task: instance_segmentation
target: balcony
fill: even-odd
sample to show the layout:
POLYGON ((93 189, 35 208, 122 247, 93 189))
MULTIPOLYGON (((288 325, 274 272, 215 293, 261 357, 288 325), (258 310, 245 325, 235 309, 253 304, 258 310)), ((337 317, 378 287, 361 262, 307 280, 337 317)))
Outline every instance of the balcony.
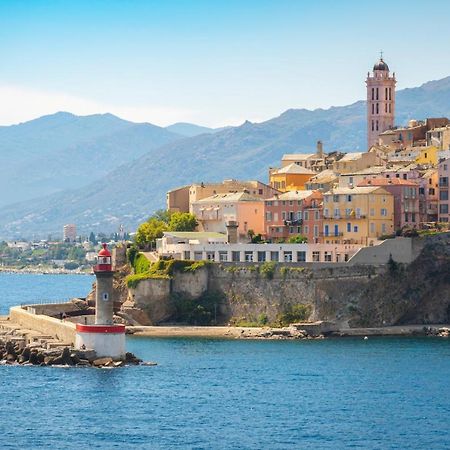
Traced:
POLYGON ((303 220, 301 219, 298 219, 294 220, 285 220, 284 223, 285 226, 301 226, 303 224, 303 220))
POLYGON ((319 233, 320 237, 341 237, 343 236, 343 232, 333 233, 335 232, 324 233, 326 232, 321 232, 319 233))

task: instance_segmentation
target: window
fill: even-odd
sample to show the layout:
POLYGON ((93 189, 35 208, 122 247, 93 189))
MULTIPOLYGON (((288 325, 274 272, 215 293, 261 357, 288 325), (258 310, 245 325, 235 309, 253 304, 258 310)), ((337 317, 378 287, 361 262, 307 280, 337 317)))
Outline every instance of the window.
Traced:
POLYGON ((371 95, 372 93, 371 98, 373 101, 374 99, 374 88, 371 89, 371 95))
POLYGON ((324 209, 324 217, 329 217, 329 210, 328 209, 324 209))
POLYGON ((207 251, 206 253, 206 257, 208 261, 215 261, 215 252, 213 251, 207 251))
POLYGON ((357 233, 358 231, 358 227, 356 224, 354 227, 354 232, 357 233))
POLYGON ((267 201, 266 204, 268 206, 272 206, 272 201, 267 201))
POLYGON ((448 200, 449 198, 449 191, 447 190, 440 190, 439 197, 440 200, 448 200))
MULTIPOLYGON (((349 202, 353 201, 352 200, 352 195, 347 195, 346 197, 346 201, 349 202)), ((352 181, 351 182, 352 184, 352 181)))
POLYGON ((272 212, 266 212, 266 221, 271 221, 272 219, 272 212))
POLYGON ((376 114, 379 114, 379 105, 380 104, 376 103, 376 114))
POLYGON ((304 234, 307 235, 309 234, 309 228, 310 227, 306 226, 304 228, 304 234))
POLYGON ((239 262, 240 260, 240 252, 238 251, 232 251, 232 261, 235 262, 239 262))
POLYGON ((372 114, 374 114, 374 110, 375 104, 372 103, 372 114))
POLYGON ((259 195, 263 195, 263 189, 259 189, 258 191, 259 195))
POLYGON ((370 210, 370 216, 374 216, 375 214, 375 210, 376 209, 372 208, 370 210))
POLYGON ((271 251, 270 254, 271 261, 276 262, 280 261, 279 260, 279 252, 277 251, 271 251))
POLYGON ((274 223, 275 222, 277 222, 279 220, 278 213, 275 212, 273 216, 274 223))
POLYGON ((313 262, 320 262, 320 251, 313 251, 312 254, 312 258, 313 262))
POLYGON ((372 120, 371 125, 371 130, 374 131, 374 120, 372 120))
POLYGON ((411 213, 411 222, 415 223, 416 222, 415 217, 415 213, 411 213))
POLYGON ((253 251, 245 251, 244 253, 245 261, 248 262, 253 262, 253 251))
POLYGON ((351 223, 347 223, 347 232, 351 232, 351 223))
POLYGON ((356 208, 356 218, 359 218, 357 219, 361 218, 361 210, 360 208, 356 208))
POLYGON ((222 262, 227 262, 228 260, 228 252, 226 251, 219 251, 219 261, 222 262))
POLYGON ((371 222, 370 225, 370 231, 373 235, 375 232, 375 223, 371 222))
POLYGON ((291 199, 289 202, 290 207, 291 206, 293 205, 293 201, 291 199))
POLYGON ((387 215, 387 210, 386 208, 382 208, 381 211, 381 216, 382 216, 386 217, 387 215))
POLYGON ((324 254, 324 261, 327 262, 331 262, 332 260, 332 253, 327 251, 325 251, 324 254))
POLYGON ((258 262, 265 262, 266 260, 266 252, 264 251, 258 251, 257 254, 258 262))
POLYGON ((434 197, 435 193, 435 189, 433 188, 429 188, 428 193, 430 194, 428 195, 433 195, 434 197))
POLYGON ((334 217, 336 218, 340 218, 340 209, 336 208, 335 210, 334 208, 334 217))
POLYGON ((405 219, 404 218, 405 222, 408 222, 408 215, 407 211, 404 215, 405 219))
POLYGON ((339 203, 339 195, 333 195, 333 202, 337 203, 338 201, 339 203))
POLYGON ((292 251, 285 251, 284 250, 283 255, 284 262, 292 262, 292 251))
POLYGON ((299 225, 297 228, 297 233, 300 234, 301 232, 301 228, 299 225))
POLYGON ((292 234, 294 233, 294 227, 290 226, 292 227, 289 227, 289 233, 292 234))
POLYGON ((386 232, 387 228, 385 223, 382 223, 381 228, 382 234, 386 234, 386 232))
POLYGON ((442 214, 448 214, 449 211, 448 208, 449 205, 447 204, 442 204, 440 205, 439 206, 439 213, 442 214))
POLYGON ((316 217, 314 217, 316 221, 320 219, 320 215, 319 211, 315 211, 314 216, 316 217))
POLYGON ((203 255, 201 251, 195 251, 194 254, 194 260, 198 261, 201 260, 202 260, 203 255))
POLYGON ((377 119, 376 121, 376 129, 378 132, 379 128, 379 123, 377 119))
POLYGON ((309 220, 309 215, 308 211, 305 211, 304 214, 304 219, 305 221, 309 220))
POLYGON ((379 100, 379 89, 377 86, 376 91, 376 100, 379 100))
POLYGON ((297 262, 306 262, 306 252, 304 251, 298 251, 297 254, 297 262))
MULTIPOLYGON (((318 237, 319 233, 319 227, 316 225, 314 225, 314 237, 318 237)), ((304 228, 307 229, 307 227, 304 228)), ((306 233, 308 232, 306 231, 305 231, 306 233)))
POLYGON ((419 195, 425 195, 425 189, 422 187, 420 187, 419 190, 419 195))

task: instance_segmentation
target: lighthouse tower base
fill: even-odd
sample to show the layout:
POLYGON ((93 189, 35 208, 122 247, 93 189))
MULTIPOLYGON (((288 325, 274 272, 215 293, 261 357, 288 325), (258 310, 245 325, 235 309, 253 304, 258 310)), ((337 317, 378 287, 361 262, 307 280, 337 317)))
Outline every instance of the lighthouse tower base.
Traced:
POLYGON ((92 325, 76 324, 76 336, 75 347, 78 349, 91 349, 95 351, 98 357, 110 357, 116 359, 124 359, 126 351, 125 348, 125 325, 92 325))

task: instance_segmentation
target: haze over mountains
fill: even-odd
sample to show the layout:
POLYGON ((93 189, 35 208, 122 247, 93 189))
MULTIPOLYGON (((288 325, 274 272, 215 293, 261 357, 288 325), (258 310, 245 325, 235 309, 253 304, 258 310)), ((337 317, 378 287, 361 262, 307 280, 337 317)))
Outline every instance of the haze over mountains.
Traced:
MULTIPOLYGON (((80 117, 67 113, 59 113, 11 127, 0 127, 0 161, 4 170, 0 184, 3 194, 0 199, 0 238, 45 236, 50 233, 61 233, 63 223, 76 223, 81 233, 93 231, 115 231, 121 223, 131 232, 156 209, 164 207, 166 190, 195 181, 217 181, 225 178, 258 179, 267 183, 267 168, 278 165, 283 152, 313 153, 317 139, 323 140, 325 150, 365 151, 366 131, 366 117, 365 102, 360 101, 351 105, 318 110, 291 109, 277 117, 261 123, 246 122, 238 127, 229 127, 218 131, 189 124, 178 124, 165 128, 147 124, 137 124, 123 120, 109 114, 80 117)), ((450 116, 450 76, 418 87, 397 92, 396 122, 401 125, 414 118, 450 116)))

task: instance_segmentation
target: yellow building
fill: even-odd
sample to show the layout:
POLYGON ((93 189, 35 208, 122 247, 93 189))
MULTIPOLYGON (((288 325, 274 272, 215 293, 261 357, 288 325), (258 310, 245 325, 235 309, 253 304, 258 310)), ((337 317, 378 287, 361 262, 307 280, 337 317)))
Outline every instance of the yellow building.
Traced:
POLYGON ((295 163, 292 163, 280 169, 271 169, 269 172, 270 186, 283 192, 292 191, 304 190, 306 189, 305 185, 316 173, 295 163))
POLYGON ((323 224, 322 243, 342 243, 372 245, 380 236, 394 233, 394 199, 391 193, 380 187, 372 187, 336 188, 324 194, 323 213, 323 224))
POLYGON ((388 162, 393 163, 401 163, 414 162, 420 165, 425 165, 436 166, 438 162, 438 148, 434 146, 419 146, 417 147, 409 147, 404 149, 393 151, 388 154, 388 162))
POLYGON ((415 160, 416 164, 426 164, 430 165, 435 166, 438 164, 438 148, 434 146, 427 146, 425 147, 418 147, 417 150, 418 150, 418 154, 415 160))

